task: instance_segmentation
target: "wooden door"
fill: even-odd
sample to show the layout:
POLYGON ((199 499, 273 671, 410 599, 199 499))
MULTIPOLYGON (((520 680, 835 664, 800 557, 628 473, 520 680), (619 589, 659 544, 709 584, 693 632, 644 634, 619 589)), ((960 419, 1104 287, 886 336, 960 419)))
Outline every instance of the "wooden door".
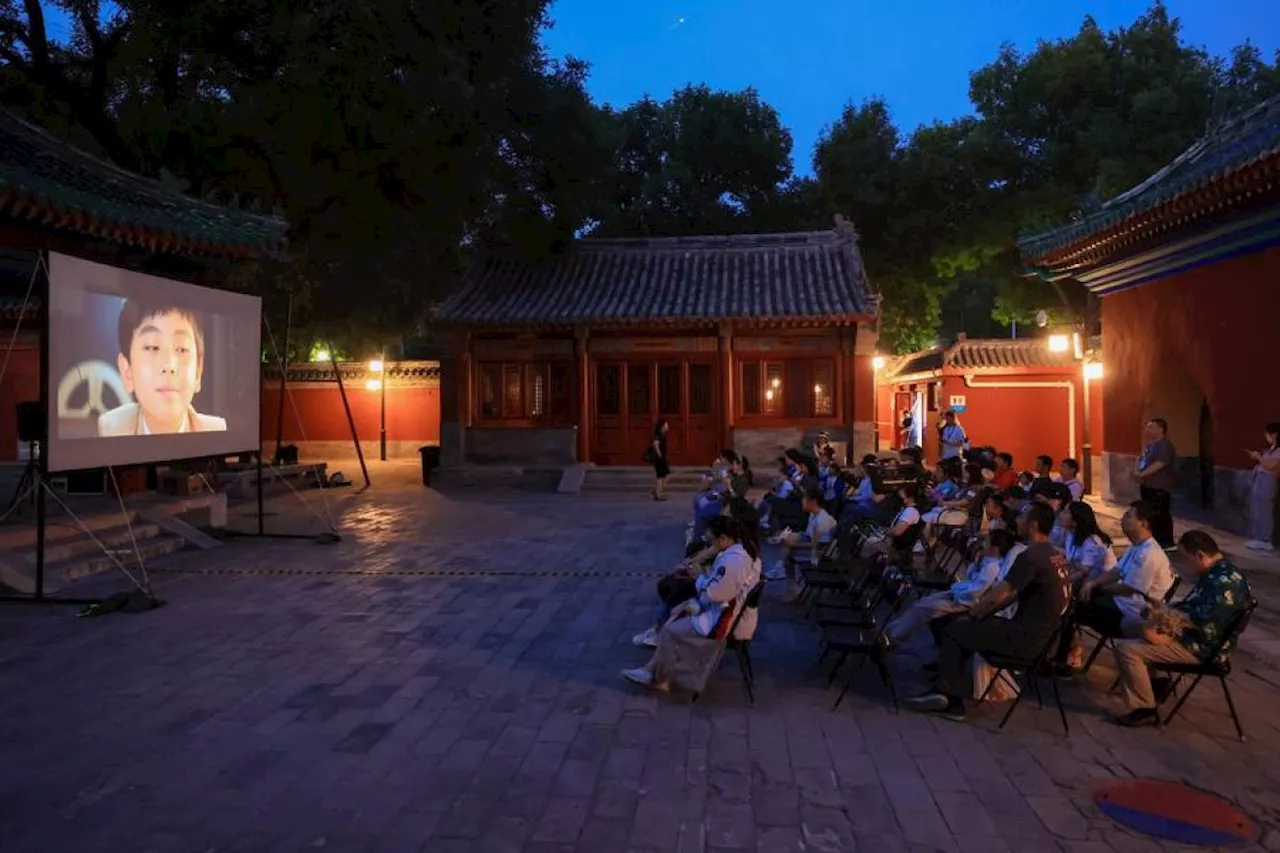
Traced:
POLYGON ((719 431, 716 369, 714 361, 632 359, 625 361, 598 362, 595 367, 595 390, 596 412, 591 459, 599 464, 639 465, 659 420, 669 421, 668 444, 669 462, 674 465, 706 465, 716 456, 719 431))
MULTIPOLYGON (((626 365, 621 362, 599 362, 594 365, 594 385, 591 399, 595 402, 594 433, 591 451, 592 460, 602 464, 620 464, 626 449, 626 427, 624 378, 626 365)), ((632 464, 637 464, 641 461, 638 455, 632 464)))
POLYGON ((911 411, 913 407, 913 394, 909 391, 897 391, 894 395, 894 409, 891 421, 893 425, 893 439, 890 446, 895 449, 901 449, 907 445, 908 437, 902 430, 903 412, 911 411))

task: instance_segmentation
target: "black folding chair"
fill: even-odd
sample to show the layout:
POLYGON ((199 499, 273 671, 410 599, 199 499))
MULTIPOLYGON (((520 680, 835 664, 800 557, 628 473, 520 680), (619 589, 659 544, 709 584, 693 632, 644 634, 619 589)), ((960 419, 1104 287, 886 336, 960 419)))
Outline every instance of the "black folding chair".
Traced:
POLYGON ((1071 614, 1070 607, 1060 623, 1034 658, 1028 659, 986 652, 980 654, 996 671, 979 699, 979 704, 984 702, 998 680, 1002 680, 1016 690, 1016 694, 998 727, 1002 730, 1022 700, 1028 686, 1035 694, 1040 708, 1045 707, 1038 680, 1042 677, 1049 678, 1065 735, 1069 736, 1069 725, 1061 699, 1057 679, 1052 668, 1052 658, 1056 651, 1061 632, 1067 628, 1071 614), (1017 677, 1021 673, 1026 684, 1020 684, 1017 677))
POLYGON ((1162 721, 1158 721, 1161 726, 1168 725, 1179 712, 1191 694, 1205 676, 1215 677, 1219 679, 1229 711, 1241 742, 1245 741, 1246 737, 1226 680, 1231 672, 1231 654, 1221 654, 1225 648, 1234 651, 1236 641, 1245 630, 1258 604, 1257 599, 1252 599, 1247 606, 1235 614, 1224 629, 1223 635, 1207 662, 1181 663, 1150 662, 1146 665, 1150 671, 1166 673, 1174 677, 1175 681, 1165 699, 1172 695, 1183 678, 1194 675, 1194 680, 1182 695, 1169 715, 1162 721))
MULTIPOLYGON (((740 640, 735 638, 736 630, 747 611, 758 609, 766 582, 762 579, 750 590, 744 600, 744 605, 733 620, 727 635, 722 642, 724 649, 733 651, 737 659, 750 706, 754 706, 754 672, 750 654, 750 639, 740 640)), ((702 691, 692 693, 691 702, 697 702, 702 691)))
POLYGON ((877 628, 873 622, 868 626, 828 626, 823 629, 823 641, 824 651, 819 663, 833 652, 839 655, 829 675, 828 686, 833 683, 840 670, 853 655, 860 655, 859 663, 853 669, 833 704, 832 711, 838 709, 862 666, 869 660, 874 662, 882 682, 889 692, 895 713, 899 707, 897 694, 892 675, 884 658, 884 639, 888 624, 903 605, 907 597, 908 582, 903 577, 891 577, 886 579, 882 603, 889 605, 882 625, 877 628))

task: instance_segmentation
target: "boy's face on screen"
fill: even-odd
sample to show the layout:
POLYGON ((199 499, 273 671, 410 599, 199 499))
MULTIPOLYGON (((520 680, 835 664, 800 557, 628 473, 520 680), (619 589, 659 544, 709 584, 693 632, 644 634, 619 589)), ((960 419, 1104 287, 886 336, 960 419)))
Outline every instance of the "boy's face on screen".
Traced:
POLYGON ((180 431, 194 396, 200 389, 202 366, 197 347, 195 331, 189 318, 176 312, 146 316, 134 332, 128 358, 120 355, 118 367, 127 389, 134 394, 149 429, 152 433, 180 431))

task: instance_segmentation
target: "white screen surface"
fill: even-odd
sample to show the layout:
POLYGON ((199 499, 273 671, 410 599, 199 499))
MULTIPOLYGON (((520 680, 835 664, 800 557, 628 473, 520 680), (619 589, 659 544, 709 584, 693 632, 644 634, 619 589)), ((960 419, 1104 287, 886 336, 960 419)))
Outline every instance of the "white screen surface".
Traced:
POLYGON ((52 252, 49 259, 49 391, 47 471, 56 472, 232 454, 258 450, 260 439, 261 298, 207 288, 128 271, 52 252))

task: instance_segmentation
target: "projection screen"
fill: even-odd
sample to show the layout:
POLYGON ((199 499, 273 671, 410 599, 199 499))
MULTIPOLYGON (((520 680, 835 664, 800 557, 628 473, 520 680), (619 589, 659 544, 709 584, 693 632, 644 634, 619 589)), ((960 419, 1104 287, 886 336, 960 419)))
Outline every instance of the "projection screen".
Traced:
POLYGON ((128 271, 52 252, 49 265, 48 447, 45 459, 47 471, 56 472, 237 454, 260 448, 261 298, 207 288, 128 271))

